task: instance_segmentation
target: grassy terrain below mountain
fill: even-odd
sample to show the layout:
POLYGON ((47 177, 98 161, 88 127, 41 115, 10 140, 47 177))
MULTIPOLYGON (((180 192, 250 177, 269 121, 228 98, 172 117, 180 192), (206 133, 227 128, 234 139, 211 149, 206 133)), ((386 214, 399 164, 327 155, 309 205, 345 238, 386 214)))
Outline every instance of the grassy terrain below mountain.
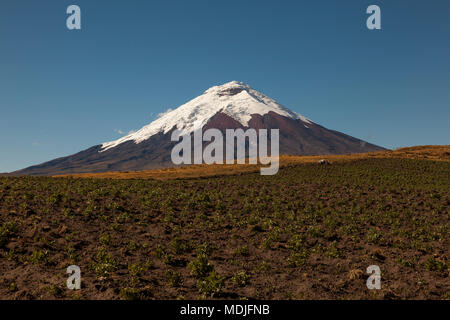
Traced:
MULTIPOLYGON (((115 172, 93 173, 66 175, 62 175, 58 177, 101 178, 124 179, 157 179, 164 180, 169 179, 202 177, 240 174, 248 172, 260 172, 260 165, 236 165, 197 165, 151 170, 135 171, 115 172)), ((362 159, 373 158, 392 158, 423 159, 441 161, 450 161, 450 146, 416 146, 397 149, 392 151, 388 150, 366 153, 357 154, 337 155, 301 156, 280 156, 280 167, 291 166, 312 163, 317 163, 320 159, 325 159, 332 163, 362 159)))

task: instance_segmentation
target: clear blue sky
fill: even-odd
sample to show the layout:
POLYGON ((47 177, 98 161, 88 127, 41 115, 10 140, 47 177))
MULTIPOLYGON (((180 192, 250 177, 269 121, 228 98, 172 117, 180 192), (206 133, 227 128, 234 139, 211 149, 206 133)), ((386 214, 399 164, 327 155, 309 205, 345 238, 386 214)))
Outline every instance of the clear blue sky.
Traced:
POLYGON ((324 0, 306 1, 218 0, 119 0, 1 0, 0 8, 0 172, 10 171, 74 153, 97 144, 119 138, 119 130, 125 132, 142 127, 168 108, 174 108, 202 93, 209 87, 233 80, 243 81, 295 111, 322 125, 388 148, 426 144, 450 144, 450 0, 421 1, 405 0, 388 1, 324 0), (366 27, 366 7, 372 4, 380 5, 382 12, 382 31, 369 31, 366 27), (80 5, 82 12, 82 31, 69 31, 66 27, 66 8, 71 4, 80 5))

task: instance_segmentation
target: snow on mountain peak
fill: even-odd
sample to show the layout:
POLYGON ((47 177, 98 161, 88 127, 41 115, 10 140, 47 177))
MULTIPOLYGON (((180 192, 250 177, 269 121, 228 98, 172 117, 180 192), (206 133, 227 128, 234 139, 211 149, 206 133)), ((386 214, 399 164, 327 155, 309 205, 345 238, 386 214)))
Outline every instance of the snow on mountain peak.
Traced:
POLYGON ((207 90, 201 95, 193 99, 174 110, 163 113, 159 118, 135 132, 133 132, 117 140, 103 144, 101 152, 115 147, 127 141, 133 141, 136 143, 140 143, 161 132, 168 133, 175 127, 183 132, 183 134, 188 134, 202 127, 215 115, 220 112, 224 113, 239 122, 246 127, 253 114, 264 115, 271 111, 283 116, 294 119, 299 119, 306 123, 311 123, 310 120, 280 105, 276 101, 253 89, 248 85, 242 82, 232 81, 222 85, 212 87, 207 90))
POLYGON ((244 90, 248 90, 252 88, 248 85, 242 82, 236 81, 232 81, 222 85, 216 86, 214 86, 205 91, 205 95, 207 93, 211 93, 227 95, 233 95, 238 93, 244 90))

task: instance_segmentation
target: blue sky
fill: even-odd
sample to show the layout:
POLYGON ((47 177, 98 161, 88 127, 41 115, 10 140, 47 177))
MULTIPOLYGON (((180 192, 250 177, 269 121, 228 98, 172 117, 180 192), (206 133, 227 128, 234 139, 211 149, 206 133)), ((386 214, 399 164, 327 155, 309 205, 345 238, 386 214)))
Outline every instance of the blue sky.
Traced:
POLYGON ((94 145, 119 138, 122 132, 138 129, 169 108, 174 108, 199 95, 209 87, 233 80, 244 81, 282 104, 322 125, 388 148, 427 144, 450 144, 450 0, 423 1, 399 0, 394 1, 318 0, 313 1, 217 0, 144 1, 140 0, 115 1, 99 0, 1 0, 0 8, 0 172, 11 171, 77 152, 94 145), (82 12, 82 31, 69 31, 66 27, 66 8, 72 4, 80 5, 82 12), (380 5, 382 13, 382 30, 370 31, 366 28, 366 8, 372 4, 380 5))

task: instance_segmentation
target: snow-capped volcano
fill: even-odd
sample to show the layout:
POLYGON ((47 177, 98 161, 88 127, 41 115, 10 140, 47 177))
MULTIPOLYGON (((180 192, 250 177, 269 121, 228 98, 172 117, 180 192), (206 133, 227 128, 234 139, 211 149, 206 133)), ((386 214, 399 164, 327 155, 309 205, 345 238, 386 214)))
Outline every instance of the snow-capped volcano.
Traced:
POLYGON ((171 159, 171 151, 177 142, 171 141, 171 134, 175 129, 179 129, 185 134, 191 134, 198 129, 206 130, 212 128, 220 130, 224 133, 226 129, 279 129, 279 154, 301 155, 358 153, 371 151, 382 150, 382 148, 339 132, 327 129, 297 113, 292 111, 265 95, 253 89, 249 85, 236 81, 232 81, 219 86, 212 87, 199 96, 172 111, 168 111, 156 120, 137 131, 114 141, 97 145, 73 155, 56 159, 45 163, 27 168, 13 173, 19 175, 49 175, 94 172, 142 170, 173 166, 171 159))
POLYGON ((183 132, 183 134, 189 134, 205 126, 212 117, 219 113, 225 114, 238 122, 244 127, 248 127, 249 122, 253 115, 259 115, 263 116, 272 111, 277 114, 290 119, 299 119, 308 124, 312 122, 308 119, 282 106, 274 100, 259 92, 253 89, 248 85, 244 83, 236 81, 232 81, 219 86, 214 86, 207 90, 201 95, 174 110, 165 113, 158 119, 137 131, 112 142, 103 143, 101 151, 105 151, 128 141, 133 141, 137 143, 147 140, 158 133, 167 133, 175 127, 183 132))

